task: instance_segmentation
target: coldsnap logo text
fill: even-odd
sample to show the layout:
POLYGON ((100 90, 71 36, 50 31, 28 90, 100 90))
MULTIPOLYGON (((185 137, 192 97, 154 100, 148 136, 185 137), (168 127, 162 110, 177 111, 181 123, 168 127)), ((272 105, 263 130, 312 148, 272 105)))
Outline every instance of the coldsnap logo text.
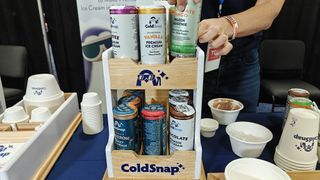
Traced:
POLYGON ((180 169, 185 169, 183 165, 179 163, 178 162, 176 166, 158 166, 155 164, 142 164, 142 165, 139 163, 134 165, 124 164, 121 166, 121 170, 124 172, 141 173, 170 173, 171 175, 175 175, 176 173, 180 173, 180 169))

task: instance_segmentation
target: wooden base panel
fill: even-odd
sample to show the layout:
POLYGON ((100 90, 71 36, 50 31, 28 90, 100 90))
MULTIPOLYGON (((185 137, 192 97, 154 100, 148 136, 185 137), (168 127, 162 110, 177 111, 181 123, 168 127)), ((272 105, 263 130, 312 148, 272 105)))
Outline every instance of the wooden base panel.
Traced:
MULTIPOLYGON (((108 177, 107 169, 106 169, 103 177, 102 180, 141 180, 139 179, 144 180, 142 179, 149 180, 149 179, 156 180, 160 180, 169 179, 168 177, 162 177, 164 178, 158 177, 151 177, 153 178, 147 177, 139 177, 123 178, 119 177, 111 178, 108 177)), ((206 180, 205 172, 202 164, 201 171, 201 175, 200 180, 206 180)), ((169 178, 171 179, 169 180, 173 180, 178 179, 176 180, 188 179, 186 178, 180 178, 174 177, 176 178, 169 178)))
MULTIPOLYGON (((297 172, 291 171, 293 172, 287 172, 288 174, 291 178, 291 180, 315 180, 320 179, 320 171, 309 171, 297 172)), ((224 173, 208 173, 207 179, 210 180, 225 180, 225 178, 224 173)))
POLYGON ((82 119, 81 117, 81 113, 80 112, 72 122, 63 135, 55 146, 52 150, 47 159, 43 162, 38 171, 34 174, 33 179, 34 180, 41 180, 46 178, 52 168, 67 144, 80 123, 82 119))

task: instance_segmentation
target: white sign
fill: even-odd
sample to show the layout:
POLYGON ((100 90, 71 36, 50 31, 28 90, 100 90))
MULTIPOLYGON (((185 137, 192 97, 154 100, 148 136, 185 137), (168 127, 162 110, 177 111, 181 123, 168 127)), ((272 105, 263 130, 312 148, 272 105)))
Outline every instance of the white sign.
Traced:
POLYGON ((2 114, 6 108, 5 99, 4 95, 3 88, 1 80, 1 76, 0 79, 0 114, 2 114))

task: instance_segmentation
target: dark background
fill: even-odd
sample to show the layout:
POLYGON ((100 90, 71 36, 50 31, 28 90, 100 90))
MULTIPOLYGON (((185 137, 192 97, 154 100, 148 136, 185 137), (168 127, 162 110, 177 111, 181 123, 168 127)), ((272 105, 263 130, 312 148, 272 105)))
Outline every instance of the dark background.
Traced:
MULTIPOLYGON (((76 0, 42 0, 44 12, 46 12, 46 19, 49 29, 49 40, 52 46, 56 66, 61 89, 66 92, 77 92, 79 96, 85 92, 85 88, 83 64, 77 11, 76 0)), ((306 46, 306 50, 303 74, 303 79, 311 83, 320 88, 320 0, 287 0, 280 14, 270 29, 264 32, 264 39, 296 39, 304 41, 306 46)), ((30 60, 28 64, 28 71, 30 75, 49 71, 44 49, 37 4, 37 0, 20 1, 22 0, 0 0, 0 44, 24 45, 28 49, 30 56, 30 60)))

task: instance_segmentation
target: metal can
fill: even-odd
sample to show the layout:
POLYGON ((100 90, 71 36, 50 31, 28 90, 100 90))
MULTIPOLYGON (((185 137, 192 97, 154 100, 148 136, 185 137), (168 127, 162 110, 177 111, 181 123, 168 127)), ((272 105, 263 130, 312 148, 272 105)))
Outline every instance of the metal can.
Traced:
POLYGON ((137 113, 137 120, 135 125, 136 127, 136 140, 137 138, 136 147, 136 152, 139 152, 141 146, 142 138, 142 126, 141 111, 142 103, 141 105, 141 100, 139 96, 132 95, 130 96, 125 96, 119 99, 118 105, 119 104, 125 104, 129 106, 133 106, 137 108, 138 112, 137 113))
POLYGON ((286 108, 285 119, 287 118, 289 111, 289 104, 292 98, 297 97, 309 98, 310 94, 307 90, 299 88, 292 88, 288 90, 288 94, 286 104, 286 108))
POLYGON ((113 108, 114 121, 115 137, 115 149, 120 150, 136 150, 136 146, 137 140, 136 134, 137 112, 137 108, 133 106, 129 106, 125 104, 121 104, 113 108))
POLYGON ((196 55, 197 37, 201 11, 202 2, 196 3, 192 0, 188 0, 185 10, 181 12, 175 8, 170 10, 170 15, 172 18, 171 28, 170 47, 170 55, 174 57, 195 57, 196 55))
POLYGON ((302 97, 292 97, 289 101, 287 109, 286 109, 284 121, 282 127, 283 128, 285 124, 289 113, 291 109, 296 108, 312 109, 313 103, 310 99, 302 97))
POLYGON ((149 6, 140 6, 138 10, 139 14, 140 49, 141 55, 141 64, 165 64, 166 58, 166 7, 159 5, 151 5, 149 6))
POLYGON ((163 111, 164 107, 160 104, 149 104, 144 107, 142 111, 142 116, 144 120, 143 123, 144 130, 143 133, 143 147, 144 145, 143 151, 145 155, 159 155, 163 154, 162 143, 162 130, 163 132, 162 125, 164 120, 165 122, 165 111, 163 111))
POLYGON ((132 6, 110 6, 110 22, 111 26, 112 42, 113 54, 115 58, 130 58, 134 60, 139 60, 138 33, 138 11, 136 7, 132 6))
POLYGON ((193 148, 194 132, 194 124, 195 120, 194 119, 195 111, 193 107, 189 105, 182 104, 172 107, 170 107, 170 154, 177 150, 192 150, 193 148))

